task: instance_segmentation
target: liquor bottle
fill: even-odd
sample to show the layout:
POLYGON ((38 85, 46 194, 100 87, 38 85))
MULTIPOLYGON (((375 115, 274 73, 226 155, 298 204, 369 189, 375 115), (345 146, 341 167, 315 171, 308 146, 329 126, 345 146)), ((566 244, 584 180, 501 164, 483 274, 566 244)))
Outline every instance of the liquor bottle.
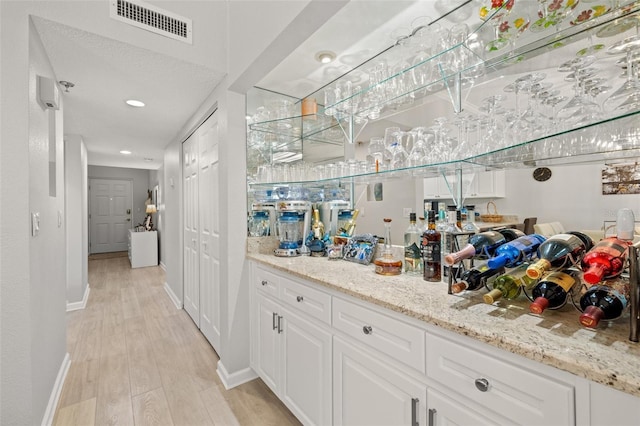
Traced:
MULTIPOLYGON (((587 240, 582 239, 577 235, 569 233, 561 233, 551 237, 541 244, 538 249, 538 256, 539 260, 531 264, 527 270, 527 274, 530 278, 539 279, 547 270, 556 269, 567 268, 579 261, 584 253, 593 246, 593 243, 587 245, 587 240)), ((585 235, 584 238, 590 238, 585 235)))
POLYGON ((391 234, 390 224, 392 220, 389 218, 384 218, 385 233, 385 237, 383 249, 381 255, 374 260, 375 270, 376 273, 382 275, 397 275, 401 274, 403 266, 402 260, 397 258, 394 256, 390 238, 391 234))
POLYGON ((607 285, 596 285, 591 287, 584 293, 580 299, 580 306, 583 311, 580 317, 580 322, 584 327, 595 328, 601 319, 611 320, 621 316, 628 303, 629 287, 628 282, 618 279, 607 282, 607 285))
POLYGON ((520 295, 522 287, 528 289, 537 283, 537 281, 528 277, 526 273, 527 264, 523 264, 511 270, 507 273, 500 275, 493 281, 491 290, 483 296, 484 303, 491 304, 501 298, 510 299, 514 299, 520 295))
POLYGON ((502 234, 505 238, 507 242, 514 240, 520 237, 526 235, 521 231, 517 229, 509 228, 504 228, 497 231, 502 234))
POLYGON ((616 277, 623 271, 630 241, 623 241, 613 236, 604 239, 597 243, 583 258, 581 264, 584 272, 583 277, 584 281, 590 284, 596 284, 605 279, 610 279, 616 277))
POLYGON ((492 231, 486 231, 470 236, 467 245, 459 251, 447 254, 444 258, 446 263, 450 265, 477 255, 484 255, 488 257, 492 256, 497 248, 501 245, 507 242, 504 236, 500 232, 492 231))
POLYGON ((532 313, 536 314, 540 314, 546 309, 557 309, 563 306, 566 302, 569 294, 574 285, 578 282, 575 276, 567 271, 556 271, 548 274, 540 279, 540 281, 535 285, 531 291, 533 300, 529 308, 532 313))
POLYGON ((459 293, 465 290, 473 291, 478 290, 486 284, 488 285, 492 283, 494 279, 505 272, 504 268, 494 269, 490 268, 485 262, 472 268, 468 269, 462 273, 460 281, 453 284, 451 288, 453 293, 459 293))
POLYGON ((488 265, 493 268, 498 268, 502 266, 509 267, 514 267, 519 265, 530 258, 536 251, 542 242, 546 240, 543 236, 536 234, 531 234, 529 235, 525 235, 504 244, 496 249, 494 257, 488 260, 488 265))
POLYGON ((320 221, 319 214, 319 208, 318 210, 317 208, 313 210, 313 214, 312 233, 314 239, 322 240, 324 236, 325 232, 325 228, 323 222, 320 221))
POLYGON ((355 209, 351 218, 344 226, 339 229, 339 233, 341 236, 352 237, 356 226, 356 220, 359 213, 359 209, 355 209))
MULTIPOLYGON (((456 242, 457 234, 461 232, 461 229, 456 224, 456 210, 455 206, 449 206, 447 213, 447 226, 441 231, 441 252, 444 259, 456 246, 456 242)), ((441 274, 443 278, 447 278, 451 272, 455 278, 461 269, 452 267, 447 265, 446 262, 442 262, 442 270, 441 274)))
POLYGON ((416 224, 416 213, 410 213, 409 226, 404 233, 404 270, 407 274, 414 275, 422 275, 422 256, 420 247, 422 234, 416 224))
POLYGON ((436 230, 440 231, 440 232, 445 230, 447 226, 447 215, 446 204, 443 202, 439 202, 438 205, 436 225, 436 230))
POLYGON ((436 282, 441 282, 441 234, 436 228, 435 216, 435 211, 430 210, 427 215, 428 224, 427 226, 427 230, 423 233, 421 246, 423 259, 423 277, 425 281, 436 282))

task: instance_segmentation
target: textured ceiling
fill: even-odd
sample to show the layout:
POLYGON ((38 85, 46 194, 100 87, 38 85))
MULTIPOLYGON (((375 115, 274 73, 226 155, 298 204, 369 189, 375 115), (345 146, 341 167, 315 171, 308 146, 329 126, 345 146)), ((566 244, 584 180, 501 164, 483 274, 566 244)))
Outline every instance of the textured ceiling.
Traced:
MULTIPOLYGON (((174 139, 190 117, 221 80, 222 74, 200 65, 190 63, 159 53, 38 17, 33 17, 33 21, 58 79, 72 82, 76 85, 64 94, 64 118, 65 134, 78 134, 82 136, 87 147, 89 164, 94 165, 156 169, 162 165, 165 146, 174 139), (136 108, 126 105, 125 100, 134 98, 145 102, 146 108, 136 108), (132 151, 130 157, 119 154, 120 149, 132 151)), ((176 43, 167 38, 168 42, 176 43)))

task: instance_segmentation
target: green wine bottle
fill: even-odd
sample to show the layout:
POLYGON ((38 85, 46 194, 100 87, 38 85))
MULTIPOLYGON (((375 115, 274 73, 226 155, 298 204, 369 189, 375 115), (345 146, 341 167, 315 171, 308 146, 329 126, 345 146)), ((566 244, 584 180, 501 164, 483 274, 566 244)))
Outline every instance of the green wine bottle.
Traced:
POLYGON ((501 275, 494 280, 492 284, 493 289, 483 296, 484 303, 491 304, 501 298, 510 299, 514 299, 520 295, 522 287, 529 289, 533 287, 538 281, 527 276, 526 271, 529 264, 523 264, 513 269, 508 272, 508 273, 501 275))

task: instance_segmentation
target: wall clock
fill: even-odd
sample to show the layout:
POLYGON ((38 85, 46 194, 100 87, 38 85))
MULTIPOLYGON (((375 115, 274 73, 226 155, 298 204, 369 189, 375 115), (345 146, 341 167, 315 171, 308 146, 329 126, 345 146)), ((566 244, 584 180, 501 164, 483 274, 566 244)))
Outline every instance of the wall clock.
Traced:
POLYGON ((540 168, 536 168, 533 172, 533 178, 537 181, 542 182, 546 181, 551 178, 552 174, 552 172, 549 168, 545 167, 538 167, 540 168))

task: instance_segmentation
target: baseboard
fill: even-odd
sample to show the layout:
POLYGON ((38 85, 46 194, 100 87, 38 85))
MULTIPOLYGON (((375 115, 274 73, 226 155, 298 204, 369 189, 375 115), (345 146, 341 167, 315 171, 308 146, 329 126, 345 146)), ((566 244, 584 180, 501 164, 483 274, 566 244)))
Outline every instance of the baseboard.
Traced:
POLYGON ((183 305, 182 301, 177 297, 167 282, 165 282, 164 287, 165 290, 173 302, 177 309, 182 309, 183 305))
POLYGON ((228 373, 221 360, 219 360, 217 364, 217 373, 223 384, 227 390, 231 389, 238 386, 255 379, 259 376, 249 367, 232 374, 228 373))
POLYGON ((71 363, 70 354, 66 353, 56 378, 42 422, 42 426, 52 426, 56 409, 67 374, 71 363))
POLYGON ((160 260, 159 265, 165 272, 166 274, 166 265, 161 261, 160 260))
POLYGON ((67 309, 66 307, 67 312, 83 309, 85 308, 87 303, 90 291, 90 287, 88 282, 81 302, 73 302, 71 303, 67 302, 67 309))

